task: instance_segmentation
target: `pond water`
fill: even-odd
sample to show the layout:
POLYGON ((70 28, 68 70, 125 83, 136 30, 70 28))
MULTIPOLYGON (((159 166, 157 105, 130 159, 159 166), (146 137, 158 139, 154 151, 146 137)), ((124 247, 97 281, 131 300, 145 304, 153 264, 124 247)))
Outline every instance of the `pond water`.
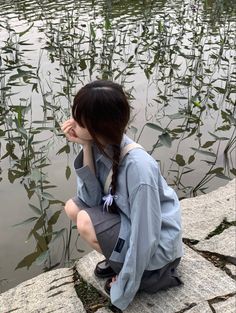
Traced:
POLYGON ((73 161, 80 148, 67 142, 58 126, 69 117, 73 96, 80 87, 88 82, 99 78, 114 80, 123 85, 129 97, 132 108, 132 117, 127 134, 143 145, 160 164, 163 175, 181 198, 200 195, 225 184, 236 175, 235 153, 236 143, 235 129, 236 87, 236 4, 234 0, 219 0, 91 1, 32 0, 0 1, 0 134, 1 138, 0 191, 1 207, 0 230, 0 293, 41 272, 60 266, 68 266, 90 249, 78 236, 76 231, 66 218, 62 210, 64 201, 75 195, 76 189, 73 161))

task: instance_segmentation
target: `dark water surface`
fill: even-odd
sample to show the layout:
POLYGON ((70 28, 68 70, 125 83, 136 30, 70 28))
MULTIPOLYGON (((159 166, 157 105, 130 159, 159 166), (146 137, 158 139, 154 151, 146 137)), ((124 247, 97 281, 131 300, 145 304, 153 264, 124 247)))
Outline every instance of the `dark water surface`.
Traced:
POLYGON ((128 94, 133 109, 128 134, 144 146, 160 164, 162 172, 169 184, 173 186, 180 198, 195 196, 208 192, 226 183, 236 175, 235 153, 236 143, 235 129, 236 87, 236 4, 234 0, 118 1, 24 1, 0 1, 0 146, 1 150, 0 177, 0 293, 41 272, 59 266, 66 266, 90 250, 77 236, 76 230, 72 228, 62 211, 63 203, 75 194, 76 190, 73 160, 80 147, 67 142, 61 133, 59 125, 70 116, 70 106, 76 90, 89 81, 99 78, 114 80, 123 85, 128 94), (13 226, 24 221, 21 225, 13 226))

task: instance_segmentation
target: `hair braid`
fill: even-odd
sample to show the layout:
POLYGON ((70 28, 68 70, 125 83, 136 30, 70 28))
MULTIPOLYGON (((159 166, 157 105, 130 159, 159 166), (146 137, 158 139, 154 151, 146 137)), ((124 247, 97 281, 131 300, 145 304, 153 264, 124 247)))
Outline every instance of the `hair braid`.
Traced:
MULTIPOLYGON (((113 156, 112 161, 113 159, 113 165, 112 167, 113 173, 111 181, 111 194, 114 195, 115 195, 117 187, 117 181, 119 165, 121 150, 120 145, 112 145, 113 151, 113 156)), ((118 213, 118 208, 114 200, 113 201, 113 202, 109 209, 112 213, 118 213)))

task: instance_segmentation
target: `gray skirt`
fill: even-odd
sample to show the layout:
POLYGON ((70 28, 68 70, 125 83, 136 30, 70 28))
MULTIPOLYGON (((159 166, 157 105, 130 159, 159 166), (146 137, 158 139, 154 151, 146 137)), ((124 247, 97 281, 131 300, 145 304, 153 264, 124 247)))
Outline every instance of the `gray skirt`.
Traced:
MULTIPOLYGON (((91 220, 94 227, 98 242, 101 248, 102 252, 112 268, 117 274, 122 270, 123 263, 114 262, 109 259, 117 242, 119 236, 120 226, 121 221, 119 213, 110 213, 105 210, 104 211, 102 206, 94 207, 92 208, 82 207, 80 202, 80 208, 86 211, 90 217, 91 220)), ((141 279, 139 291, 144 291, 150 293, 154 293, 161 289, 165 289, 183 284, 176 271, 177 266, 180 262, 181 258, 177 258, 177 259, 170 263, 166 265, 160 269, 149 271, 145 270, 141 279)))

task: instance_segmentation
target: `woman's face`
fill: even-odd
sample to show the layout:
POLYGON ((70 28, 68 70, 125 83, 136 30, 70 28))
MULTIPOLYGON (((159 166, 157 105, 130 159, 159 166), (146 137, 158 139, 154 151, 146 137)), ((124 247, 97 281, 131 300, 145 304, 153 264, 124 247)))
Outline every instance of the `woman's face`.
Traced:
POLYGON ((94 139, 92 137, 86 128, 81 127, 74 119, 73 128, 73 129, 78 137, 79 138, 83 140, 90 140, 94 139))

